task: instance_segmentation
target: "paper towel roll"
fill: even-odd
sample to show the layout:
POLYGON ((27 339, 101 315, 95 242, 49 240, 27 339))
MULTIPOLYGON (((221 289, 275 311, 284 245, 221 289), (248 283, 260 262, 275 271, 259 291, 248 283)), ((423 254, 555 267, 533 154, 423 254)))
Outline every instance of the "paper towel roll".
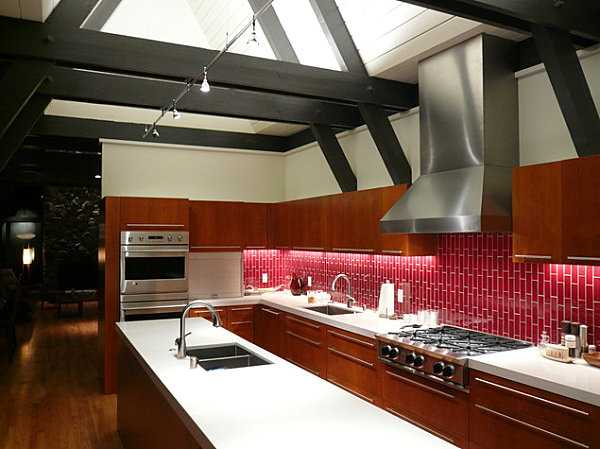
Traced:
POLYGON ((394 284, 387 281, 381 285, 378 307, 378 315, 388 317, 394 314, 394 292, 395 284, 394 284))

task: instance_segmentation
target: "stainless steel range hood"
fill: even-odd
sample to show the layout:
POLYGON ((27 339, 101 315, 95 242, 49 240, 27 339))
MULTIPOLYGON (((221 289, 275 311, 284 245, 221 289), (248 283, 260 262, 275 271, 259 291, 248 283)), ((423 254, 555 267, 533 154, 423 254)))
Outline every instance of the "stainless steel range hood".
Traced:
POLYGON ((511 230, 511 168, 518 165, 518 108, 517 85, 510 63, 510 42, 488 35, 480 35, 422 61, 419 66, 420 132, 420 157, 421 175, 405 194, 380 221, 381 233, 443 233, 466 232, 502 232, 511 230))

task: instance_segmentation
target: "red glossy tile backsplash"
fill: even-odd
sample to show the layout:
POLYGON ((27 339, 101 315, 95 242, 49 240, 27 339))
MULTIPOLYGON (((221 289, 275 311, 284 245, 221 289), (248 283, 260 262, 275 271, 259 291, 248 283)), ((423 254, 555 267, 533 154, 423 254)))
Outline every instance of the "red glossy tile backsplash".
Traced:
POLYGON ((536 343, 543 329, 549 333, 552 341, 558 341, 560 322, 564 319, 588 324, 590 331, 590 343, 599 343, 600 331, 600 267, 519 263, 512 263, 512 235, 508 233, 479 233, 475 234, 440 234, 438 256, 416 257, 274 250, 244 250, 244 269, 245 285, 264 286, 288 285, 293 272, 302 277, 312 276, 312 289, 330 290, 330 283, 336 274, 345 272, 350 278, 354 294, 359 304, 376 309, 380 286, 385 280, 407 287, 410 311, 425 309, 440 309, 440 320, 446 323, 525 340, 536 343), (269 279, 266 285, 261 282, 261 273, 268 273, 269 279))

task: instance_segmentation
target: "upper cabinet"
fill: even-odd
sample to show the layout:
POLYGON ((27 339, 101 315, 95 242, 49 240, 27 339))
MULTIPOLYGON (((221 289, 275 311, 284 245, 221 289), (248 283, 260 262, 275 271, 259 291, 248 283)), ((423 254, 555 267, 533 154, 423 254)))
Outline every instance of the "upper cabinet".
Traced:
POLYGON ((213 201, 190 201, 189 213, 190 219, 190 250, 199 252, 206 251, 241 251, 243 240, 242 211, 245 203, 237 202, 213 201))
POLYGON ((242 211, 241 220, 243 232, 243 247, 249 249, 263 249, 268 247, 267 235, 268 229, 268 203, 242 203, 242 211))
POLYGON ((591 156, 558 162, 515 168, 513 172, 513 257, 515 261, 522 262, 585 264, 600 264, 600 230, 598 224, 600 217, 600 156, 591 156))
POLYGON ((330 247, 332 251, 374 253, 379 245, 379 220, 381 216, 381 189, 369 189, 338 194, 330 197, 330 247))
POLYGON ((270 203, 267 209, 268 233, 268 247, 276 249, 291 249, 292 243, 291 238, 292 234, 291 230, 292 216, 292 206, 291 202, 283 202, 279 203, 270 203))
POLYGON ((318 197, 291 201, 291 232, 290 239, 293 249, 317 251, 324 251, 328 246, 328 230, 331 225, 329 221, 329 206, 330 197, 318 197))
POLYGON ((188 199, 158 198, 124 197, 120 197, 120 230, 151 230, 158 229, 167 230, 171 229, 176 230, 189 230, 189 213, 188 211, 189 203, 188 199))

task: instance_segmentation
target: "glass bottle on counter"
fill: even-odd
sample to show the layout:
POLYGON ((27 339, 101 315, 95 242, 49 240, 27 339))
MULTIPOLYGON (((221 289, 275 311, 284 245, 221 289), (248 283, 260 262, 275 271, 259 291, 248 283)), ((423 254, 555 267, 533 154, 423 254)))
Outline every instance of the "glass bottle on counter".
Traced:
POLYGON ((540 353, 544 353, 545 351, 546 346, 549 342, 549 336, 547 332, 543 331, 541 335, 540 340, 537 347, 540 353))

